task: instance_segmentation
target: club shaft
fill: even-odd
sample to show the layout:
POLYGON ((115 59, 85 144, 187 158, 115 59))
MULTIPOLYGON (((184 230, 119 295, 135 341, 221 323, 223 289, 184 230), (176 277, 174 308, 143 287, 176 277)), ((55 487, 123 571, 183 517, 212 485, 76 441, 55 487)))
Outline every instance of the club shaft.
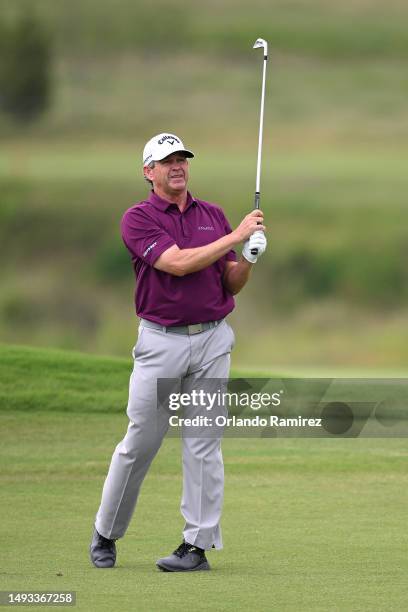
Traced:
POLYGON ((259 129, 258 150, 257 166, 256 181, 256 188, 255 190, 259 195, 260 191, 261 165, 262 157, 263 132, 264 114, 265 91, 266 79, 266 68, 267 60, 266 56, 264 57, 263 66, 262 91, 261 96, 260 119, 259 129))

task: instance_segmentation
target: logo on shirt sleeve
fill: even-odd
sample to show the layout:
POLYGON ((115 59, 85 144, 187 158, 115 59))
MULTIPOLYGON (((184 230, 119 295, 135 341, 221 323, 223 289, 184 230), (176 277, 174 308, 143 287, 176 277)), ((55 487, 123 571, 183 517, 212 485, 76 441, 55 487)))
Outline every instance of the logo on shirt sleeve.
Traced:
POLYGON ((155 241, 155 242, 148 246, 146 250, 143 253, 143 257, 146 257, 149 252, 157 245, 157 241, 155 241))
POLYGON ((198 230, 203 231, 213 231, 215 230, 214 226, 198 226, 198 230))

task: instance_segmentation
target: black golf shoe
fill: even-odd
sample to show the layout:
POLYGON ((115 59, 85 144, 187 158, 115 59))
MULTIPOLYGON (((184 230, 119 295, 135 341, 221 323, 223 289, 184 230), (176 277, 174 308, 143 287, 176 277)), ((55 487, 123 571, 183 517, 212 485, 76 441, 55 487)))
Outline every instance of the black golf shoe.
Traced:
POLYGON ((159 569, 163 571, 170 572, 193 571, 210 570, 210 566, 206 558, 204 550, 193 545, 183 542, 172 554, 167 557, 158 560, 156 564, 159 569))
POLYGON ((90 557, 93 564, 99 568, 110 568, 114 567, 116 559, 116 547, 115 540, 108 539, 103 536, 95 529, 93 535, 90 547, 90 557))

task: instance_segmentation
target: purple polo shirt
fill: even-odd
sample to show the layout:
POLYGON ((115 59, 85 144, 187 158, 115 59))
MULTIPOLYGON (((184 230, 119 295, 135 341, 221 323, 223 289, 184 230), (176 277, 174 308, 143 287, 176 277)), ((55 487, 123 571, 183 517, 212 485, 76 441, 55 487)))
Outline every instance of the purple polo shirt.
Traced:
POLYGON ((136 277, 135 305, 138 316, 165 326, 185 325, 218 320, 229 314, 234 309, 234 298, 223 286, 222 279, 226 261, 236 261, 236 253, 232 250, 205 269, 179 277, 153 268, 155 262, 162 253, 175 244, 181 249, 199 247, 210 243, 231 232, 231 228, 221 208, 213 204, 195 199, 188 193, 186 208, 181 214, 177 205, 160 198, 152 190, 149 198, 129 208, 123 216, 121 226, 123 240, 131 255, 136 277))

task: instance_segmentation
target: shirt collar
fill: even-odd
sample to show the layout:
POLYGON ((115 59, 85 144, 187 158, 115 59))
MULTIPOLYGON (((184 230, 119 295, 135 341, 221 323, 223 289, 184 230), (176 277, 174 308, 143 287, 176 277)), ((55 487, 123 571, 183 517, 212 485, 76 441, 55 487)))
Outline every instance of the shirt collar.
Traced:
MULTIPOLYGON (((151 189, 149 196, 148 201, 154 205, 157 208, 165 212, 169 207, 174 206, 178 206, 174 203, 160 197, 151 189)), ((186 207, 183 212, 184 212, 191 206, 196 204, 196 202, 188 190, 187 195, 187 202, 186 207)))

